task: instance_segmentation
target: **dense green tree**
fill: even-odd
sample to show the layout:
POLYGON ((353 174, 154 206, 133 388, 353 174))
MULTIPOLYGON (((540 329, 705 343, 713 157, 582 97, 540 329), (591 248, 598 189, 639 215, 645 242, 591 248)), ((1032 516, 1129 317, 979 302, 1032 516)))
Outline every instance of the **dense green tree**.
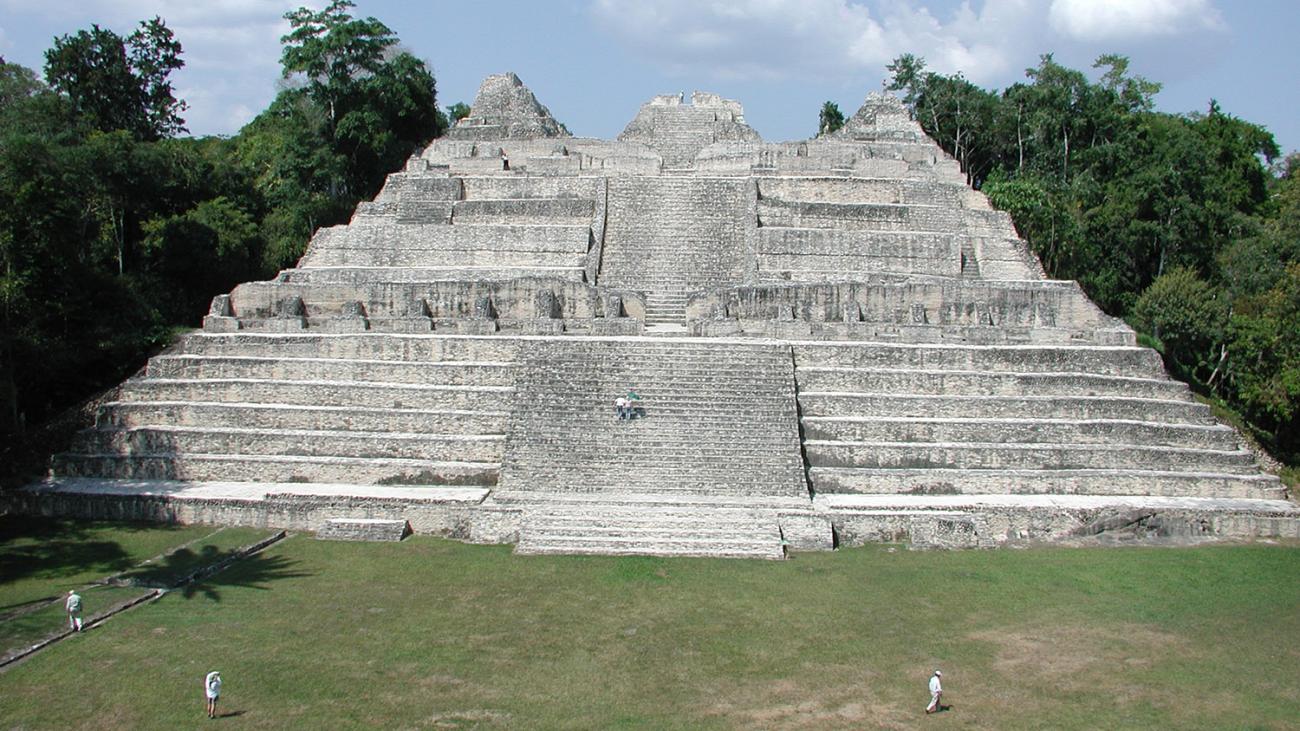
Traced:
POLYGON ((74 113, 92 128, 107 132, 123 130, 142 140, 155 140, 185 131, 180 114, 187 106, 174 97, 168 75, 182 67, 181 46, 160 18, 141 22, 139 29, 126 39, 97 25, 72 35, 57 37, 52 48, 46 52, 45 78, 48 84, 68 98, 74 113))
POLYGON ((447 118, 437 106, 435 80, 425 64, 407 52, 397 50, 398 40, 384 24, 372 18, 356 19, 347 12, 355 6, 347 0, 336 0, 320 11, 302 8, 285 15, 293 30, 283 37, 282 67, 286 80, 302 79, 302 86, 283 90, 269 108, 240 133, 235 147, 270 209, 261 221, 265 265, 278 269, 298 259, 314 229, 344 221, 358 202, 377 193, 388 173, 399 168, 411 153, 447 129, 447 118))
POLYGON ((471 112, 471 107, 463 102, 457 102, 447 108, 447 115, 449 119, 449 124, 453 125, 463 119, 469 116, 471 112))
POLYGON ((144 126, 155 137, 168 137, 187 131, 179 114, 189 106, 183 101, 176 98, 169 78, 172 72, 182 69, 185 63, 181 60, 182 47, 159 16, 141 23, 139 27, 127 40, 132 71, 139 82, 144 126))
POLYGON ((1295 390, 1300 328, 1290 308, 1300 286, 1291 270, 1300 258, 1300 191, 1291 162, 1269 169, 1279 150, 1267 130, 1231 116, 1212 101, 1205 113, 1180 115, 1154 112, 1154 98, 1161 86, 1132 73, 1127 57, 1102 55, 1093 66, 1097 79, 1058 64, 1049 53, 1018 82, 999 94, 978 89, 960 76, 931 73, 922 58, 904 54, 889 65, 891 88, 899 92, 924 130, 961 163, 972 184, 983 189, 996 207, 1008 211, 1050 277, 1078 280, 1092 299, 1110 313, 1126 317, 1161 348, 1171 369, 1197 388, 1233 403, 1284 453, 1295 454, 1295 390))
POLYGON ((893 75, 887 89, 904 92, 903 101, 932 137, 961 163, 971 185, 979 185, 993 168, 997 153, 996 128, 993 118, 997 111, 997 96, 967 81, 961 74, 946 76, 925 70, 925 59, 905 53, 887 67, 893 75))
POLYGON ((0 436, 0 464, 7 468, 31 447, 20 440, 25 425, 41 423, 94 391, 121 380, 178 327, 198 324, 212 296, 248 279, 268 275, 295 260, 316 228, 344 221, 360 198, 374 196, 388 171, 398 169, 411 152, 447 128, 446 116, 437 108, 434 79, 423 62, 400 50, 390 30, 374 19, 352 20, 349 2, 333 2, 323 12, 304 9, 290 14, 291 31, 285 38, 285 74, 291 81, 264 112, 232 139, 182 137, 184 102, 176 98, 168 78, 181 66, 181 45, 159 18, 144 22, 126 39, 97 26, 56 38, 49 50, 43 83, 33 71, 0 60, 0 436))
POLYGON ((1235 301, 1225 351, 1225 364, 1229 395, 1244 408, 1251 421, 1266 432, 1280 455, 1293 461, 1300 458, 1300 262, 1288 264, 1273 287, 1258 295, 1241 298, 1235 301))
POLYGON ((826 101, 821 108, 819 116, 818 132, 818 136, 822 136, 830 134, 840 129, 845 124, 845 118, 838 105, 831 101, 826 101))
POLYGON ((1140 329, 1153 335, 1161 345, 1167 361, 1186 377, 1206 379, 1217 365, 1228 316, 1228 306, 1223 295, 1189 268, 1177 267, 1157 278, 1138 298, 1133 309, 1133 322, 1140 329))
POLYGON ((347 11, 356 5, 349 0, 334 0, 320 12, 303 6, 284 15, 293 29, 280 39, 283 46, 281 62, 285 79, 299 73, 305 77, 310 97, 326 111, 326 121, 331 133, 345 114, 347 99, 355 93, 356 83, 366 76, 377 73, 384 64, 387 51, 398 43, 398 39, 386 25, 372 17, 361 19, 353 18, 347 11))

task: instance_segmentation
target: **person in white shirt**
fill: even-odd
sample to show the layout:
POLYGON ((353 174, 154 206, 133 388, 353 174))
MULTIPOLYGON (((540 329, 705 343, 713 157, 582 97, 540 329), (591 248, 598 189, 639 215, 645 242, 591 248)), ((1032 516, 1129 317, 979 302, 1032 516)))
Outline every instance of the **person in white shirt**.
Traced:
POLYGON ((616 412, 620 420, 626 420, 628 417, 628 402, 626 398, 620 395, 616 398, 615 402, 616 412))
POLYGON ((222 683, 219 671, 214 671, 207 674, 204 681, 204 690, 205 690, 207 714, 210 719, 216 718, 216 709, 222 683))
POLYGON ((69 621, 70 629, 79 632, 83 630, 82 609, 82 599, 75 589, 69 591, 65 603, 65 609, 67 613, 69 621))
POLYGON ((926 713, 928 714, 942 710, 940 705, 942 693, 941 678, 941 670, 935 670, 929 681, 929 689, 931 696, 930 704, 926 708, 926 713))

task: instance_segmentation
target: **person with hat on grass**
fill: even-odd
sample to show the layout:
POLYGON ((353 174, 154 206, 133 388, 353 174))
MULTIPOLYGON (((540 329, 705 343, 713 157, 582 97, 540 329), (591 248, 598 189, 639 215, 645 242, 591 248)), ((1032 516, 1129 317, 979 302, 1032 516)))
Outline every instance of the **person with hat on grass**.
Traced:
POLYGON ((927 715, 941 710, 941 700, 942 692, 941 677, 942 673, 937 668, 929 681, 929 689, 931 696, 930 704, 926 708, 927 715))
POLYGON ((206 701, 207 716, 211 719, 216 718, 216 710, 221 688, 222 682, 219 671, 212 671, 205 676, 204 686, 206 701))

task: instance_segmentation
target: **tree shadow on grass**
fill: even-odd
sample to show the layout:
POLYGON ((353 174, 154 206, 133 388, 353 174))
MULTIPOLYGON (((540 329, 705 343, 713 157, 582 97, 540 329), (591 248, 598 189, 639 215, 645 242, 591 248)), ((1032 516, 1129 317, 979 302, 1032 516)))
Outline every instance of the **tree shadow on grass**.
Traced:
POLYGON ((94 540, 88 525, 71 521, 13 516, 0 517, 0 585, 35 576, 69 576, 86 572, 105 574, 130 568, 135 559, 116 541, 94 540), (36 542, 18 544, 19 539, 36 542))
MULTIPOLYGON (((177 593, 187 599, 200 597, 213 601, 221 602, 221 588, 232 587, 266 590, 270 589, 270 584, 275 581, 312 576, 310 572, 301 571, 294 568, 298 561, 283 556, 260 553, 238 559, 236 551, 219 552, 214 549, 210 552, 204 551, 199 554, 211 554, 214 561, 184 564, 190 568, 173 580, 169 587, 175 587, 183 582, 177 593), (197 574, 197 579, 184 583, 197 574)), ((165 566, 158 576, 167 577, 165 566)))

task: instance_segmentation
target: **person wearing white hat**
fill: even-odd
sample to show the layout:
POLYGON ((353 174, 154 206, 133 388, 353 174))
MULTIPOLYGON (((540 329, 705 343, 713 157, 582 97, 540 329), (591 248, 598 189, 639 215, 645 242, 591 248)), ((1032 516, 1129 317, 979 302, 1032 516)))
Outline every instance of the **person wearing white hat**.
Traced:
POLYGON ((205 678, 204 685, 207 714, 210 719, 216 718, 216 709, 222 683, 219 671, 214 671, 207 674, 205 678))
POLYGON ((929 689, 931 696, 930 704, 926 707, 926 714, 934 713, 941 710, 940 700, 942 695, 941 676, 941 671, 936 669, 929 681, 929 689))

